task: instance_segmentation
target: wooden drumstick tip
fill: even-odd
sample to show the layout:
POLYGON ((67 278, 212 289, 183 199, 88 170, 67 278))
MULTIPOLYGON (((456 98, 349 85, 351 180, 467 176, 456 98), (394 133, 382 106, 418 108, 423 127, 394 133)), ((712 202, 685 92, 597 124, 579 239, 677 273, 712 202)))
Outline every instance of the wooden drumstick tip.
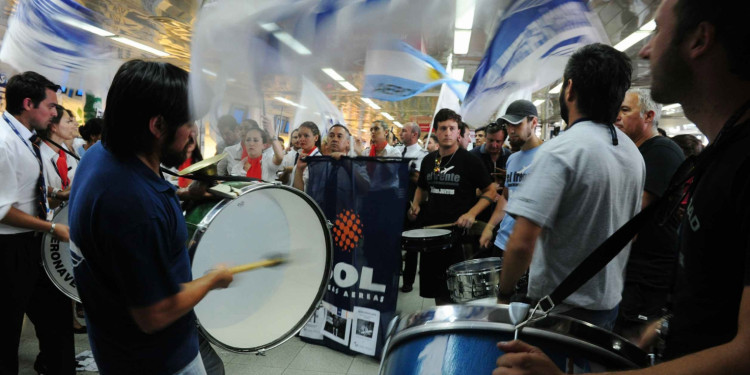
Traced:
POLYGON ((232 274, 235 274, 261 268, 277 266, 278 265, 287 262, 286 258, 275 258, 249 263, 242 265, 232 267, 229 269, 232 274))

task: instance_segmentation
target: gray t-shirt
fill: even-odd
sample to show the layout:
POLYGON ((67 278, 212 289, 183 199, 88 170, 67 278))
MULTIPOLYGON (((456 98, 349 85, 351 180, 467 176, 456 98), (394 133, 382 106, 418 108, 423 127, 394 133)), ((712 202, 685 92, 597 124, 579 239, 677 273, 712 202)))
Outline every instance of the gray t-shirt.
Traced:
MULTIPOLYGON (((531 172, 515 193, 505 210, 512 215, 524 217, 541 226, 543 231, 537 241, 530 269, 528 295, 533 298, 540 298, 552 292, 595 248, 640 211, 645 178, 645 165, 638 148, 622 131, 616 129, 619 145, 613 146, 610 130, 604 125, 585 121, 576 124, 560 136, 544 143, 539 149, 530 168, 531 172)), ((564 301, 568 305, 594 310, 606 310, 614 308, 620 301, 623 287, 624 271, 630 251, 630 244, 602 270, 564 301)))

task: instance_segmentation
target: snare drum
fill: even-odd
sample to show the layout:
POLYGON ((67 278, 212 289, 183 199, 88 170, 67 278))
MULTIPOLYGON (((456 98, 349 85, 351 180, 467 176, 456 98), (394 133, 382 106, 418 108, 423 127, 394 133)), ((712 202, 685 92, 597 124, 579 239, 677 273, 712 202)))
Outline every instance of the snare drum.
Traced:
MULTIPOLYGON (((42 241, 42 264, 46 273, 56 287, 64 294, 79 303, 80 301, 74 277, 73 261, 71 255, 69 242, 61 242, 50 233, 44 233, 42 241)), ((56 209, 52 222, 56 224, 61 224, 68 225, 68 205, 64 203, 56 209)))
POLYGON ((474 300, 496 296, 499 292, 500 276, 502 268, 502 259, 498 257, 492 257, 490 258, 474 259, 457 263, 449 267, 447 271, 447 287, 450 292, 452 300, 457 303, 463 303, 474 300))
POLYGON ((223 263, 233 266, 259 261, 275 255, 285 256, 288 261, 282 265, 236 274, 233 282, 227 289, 210 292, 194 309, 202 332, 214 344, 233 352, 261 352, 278 346, 296 334, 314 312, 322 298, 329 278, 332 261, 332 240, 322 211, 310 197, 296 189, 265 183, 252 183, 240 189, 240 197, 199 205, 186 214, 190 242, 189 249, 192 260, 192 275, 199 277, 217 265, 223 263))
MULTIPOLYGON (((503 354, 496 346, 498 341, 513 341, 514 327, 510 322, 507 305, 486 306, 472 305, 446 305, 394 319, 391 323, 380 367, 380 374, 414 375, 419 374, 490 374, 495 369, 497 358, 503 354)), ((519 338, 542 349, 557 364, 569 358, 587 361, 591 367, 612 370, 634 369, 647 366, 649 362, 647 354, 623 338, 610 332, 578 320, 562 316, 551 315, 544 319, 533 323, 520 331, 519 338)))
POLYGON ((402 249, 406 251, 421 252, 430 252, 450 249, 453 245, 455 237, 453 231, 448 229, 427 228, 407 230, 403 232, 401 241, 402 249))

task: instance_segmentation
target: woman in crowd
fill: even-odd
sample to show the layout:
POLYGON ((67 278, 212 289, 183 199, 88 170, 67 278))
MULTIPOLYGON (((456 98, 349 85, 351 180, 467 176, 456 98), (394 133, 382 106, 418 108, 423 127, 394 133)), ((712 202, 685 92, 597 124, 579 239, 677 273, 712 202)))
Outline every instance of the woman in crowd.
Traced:
MULTIPOLYGON (((190 166, 191 165, 203 160, 202 154, 198 145, 198 140, 197 136, 198 130, 197 126, 194 125, 190 135, 190 142, 187 149, 187 159, 179 166, 178 170, 180 171, 190 166)), ((189 186, 192 181, 193 180, 182 177, 178 177, 178 188, 185 188, 189 186)))
POLYGON ((381 157, 390 156, 401 157, 400 153, 397 149, 390 145, 387 138, 390 131, 389 126, 383 121, 378 120, 374 122, 370 129, 371 133, 370 146, 364 153, 365 156, 375 157, 376 156, 381 157))
POLYGON ((235 134, 238 134, 238 136, 241 141, 233 145, 225 147, 223 151, 226 155, 217 165, 218 175, 232 175, 235 165, 240 164, 241 160, 247 158, 248 154, 245 148, 245 142, 243 141, 248 131, 253 128, 259 129, 260 128, 257 122, 251 119, 245 119, 239 125, 235 134))
POLYGON ((261 179, 265 181, 272 181, 276 179, 276 173, 281 167, 281 163, 284 157, 283 148, 281 144, 275 135, 270 135, 268 130, 266 131, 254 127, 249 129, 243 138, 242 143, 247 154, 239 163, 236 163, 232 169, 232 175, 249 177, 261 179), (270 143, 274 153, 264 153, 264 147, 270 143))
POLYGON ((103 119, 99 118, 92 118, 86 122, 83 126, 79 127, 79 132, 85 143, 76 149, 78 156, 82 158, 86 151, 97 142, 101 139, 103 124, 103 119))
POLYGON ((307 157, 311 157, 322 156, 319 148, 321 144, 320 133, 316 124, 310 121, 306 121, 299 126, 298 133, 299 157, 293 173, 294 179, 293 186, 298 189, 304 191, 307 184, 309 174, 307 170, 307 163, 305 159, 307 157))

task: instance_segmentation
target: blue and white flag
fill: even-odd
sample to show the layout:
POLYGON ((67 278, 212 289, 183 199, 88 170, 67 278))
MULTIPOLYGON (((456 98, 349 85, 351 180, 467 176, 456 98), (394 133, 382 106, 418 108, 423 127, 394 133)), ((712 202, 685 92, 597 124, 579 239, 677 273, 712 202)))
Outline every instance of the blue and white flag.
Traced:
POLYGON ((591 12, 583 0, 517 0, 508 10, 500 23, 496 33, 472 81, 461 110, 464 121, 474 126, 479 126, 495 119, 498 113, 520 95, 530 97, 530 93, 551 83, 560 78, 569 57, 582 46, 598 42, 610 44, 597 15, 591 12))
POLYGON ((466 95, 467 83, 453 79, 435 59, 418 51, 401 40, 387 40, 374 46, 367 51, 364 73, 365 81, 361 96, 375 99, 389 101, 397 101, 407 99, 435 86, 446 83, 461 100, 466 95))
POLYGON ((293 129, 299 128, 299 125, 306 121, 312 121, 318 126, 321 138, 325 136, 332 125, 337 124, 346 125, 343 114, 319 88, 315 84, 305 77, 302 77, 302 88, 300 96, 299 107, 297 107, 293 123, 293 129))

